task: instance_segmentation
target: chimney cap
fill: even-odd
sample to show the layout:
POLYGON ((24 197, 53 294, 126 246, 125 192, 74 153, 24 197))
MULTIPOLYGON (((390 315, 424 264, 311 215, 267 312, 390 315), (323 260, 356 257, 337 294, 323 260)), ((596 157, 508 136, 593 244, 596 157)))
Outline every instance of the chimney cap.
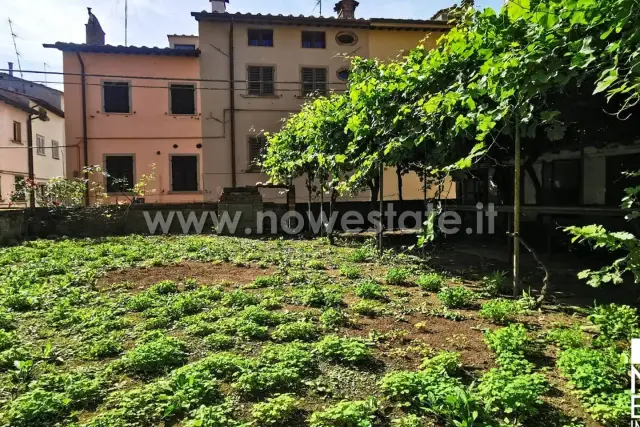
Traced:
POLYGON ((338 13, 338 17, 342 19, 355 19, 355 10, 360 5, 359 1, 355 0, 341 0, 335 4, 334 11, 338 13))

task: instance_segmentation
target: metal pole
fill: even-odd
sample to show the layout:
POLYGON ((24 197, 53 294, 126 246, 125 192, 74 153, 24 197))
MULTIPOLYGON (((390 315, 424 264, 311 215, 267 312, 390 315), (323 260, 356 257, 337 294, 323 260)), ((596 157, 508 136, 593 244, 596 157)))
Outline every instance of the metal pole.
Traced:
POLYGON ((513 268, 513 284, 514 296, 520 296, 520 239, 521 199, 520 195, 521 183, 521 144, 520 125, 518 116, 516 114, 515 127, 515 146, 514 173, 515 177, 514 182, 514 216, 513 223, 514 227, 513 268))
POLYGON ((378 240, 379 250, 379 256, 381 257, 383 256, 384 248, 383 242, 384 236, 384 224, 383 220, 384 204, 384 164, 382 159, 379 164, 379 189, 380 193, 379 198, 380 223, 379 228, 379 236, 378 240))

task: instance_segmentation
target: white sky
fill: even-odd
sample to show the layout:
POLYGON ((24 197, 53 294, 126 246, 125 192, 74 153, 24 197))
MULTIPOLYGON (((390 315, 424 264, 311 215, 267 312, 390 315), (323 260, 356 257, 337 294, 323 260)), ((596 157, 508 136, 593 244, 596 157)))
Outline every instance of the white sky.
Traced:
MULTIPOLYGON (((48 71, 62 71, 62 53, 56 50, 43 48, 42 43, 66 42, 83 43, 85 39, 85 25, 88 17, 86 7, 92 7, 106 33, 107 44, 117 45, 124 44, 124 0, 0 0, 0 69, 6 69, 8 60, 18 66, 8 21, 13 20, 18 50, 21 54, 22 70, 43 70, 46 62, 48 71)), ((168 47, 167 34, 197 34, 197 22, 189 14, 193 11, 210 10, 209 0, 129 0, 129 45, 168 47)), ((451 6, 455 0, 361 0, 356 16, 361 18, 382 17, 428 19, 438 10, 451 6)), ((228 11, 270 14, 317 15, 316 0, 231 0, 228 11)), ((476 0, 479 8, 490 7, 499 8, 503 0, 476 0)), ((323 16, 332 16, 335 0, 323 2, 323 16)), ((25 78, 31 80, 42 80, 43 76, 25 74, 25 78)), ((49 76, 48 81, 61 81, 61 76, 49 76)))

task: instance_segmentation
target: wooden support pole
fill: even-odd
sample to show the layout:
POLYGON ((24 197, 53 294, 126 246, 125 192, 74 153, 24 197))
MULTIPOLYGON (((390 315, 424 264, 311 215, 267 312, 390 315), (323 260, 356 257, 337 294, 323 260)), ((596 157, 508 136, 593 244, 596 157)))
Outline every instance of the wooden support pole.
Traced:
POLYGON ((520 230, 521 208, 521 144, 520 125, 518 117, 516 115, 515 126, 515 143, 514 176, 514 204, 513 233, 514 241, 513 254, 513 288, 514 296, 519 296, 521 292, 520 287, 520 230))
POLYGON ((382 257, 384 252, 384 246, 383 242, 384 236, 384 219, 383 215, 384 209, 384 164, 382 159, 379 164, 379 189, 380 193, 379 202, 380 220, 378 242, 379 248, 379 256, 382 257))

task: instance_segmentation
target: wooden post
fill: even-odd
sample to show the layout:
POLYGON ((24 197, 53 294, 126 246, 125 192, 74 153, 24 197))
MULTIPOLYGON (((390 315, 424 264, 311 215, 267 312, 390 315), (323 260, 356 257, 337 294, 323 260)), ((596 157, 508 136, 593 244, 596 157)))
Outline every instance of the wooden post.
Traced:
POLYGON ((520 295, 520 239, 521 193, 521 144, 520 125, 518 115, 516 115, 515 126, 515 148, 514 171, 515 178, 514 181, 514 210, 513 227, 514 242, 513 253, 513 290, 516 297, 520 295))
POLYGON ((384 205, 384 164, 382 159, 379 164, 379 187, 380 195, 379 200, 380 222, 379 235, 378 239, 379 249, 379 256, 381 257, 383 256, 384 248, 383 242, 384 236, 384 223, 383 219, 384 205))

